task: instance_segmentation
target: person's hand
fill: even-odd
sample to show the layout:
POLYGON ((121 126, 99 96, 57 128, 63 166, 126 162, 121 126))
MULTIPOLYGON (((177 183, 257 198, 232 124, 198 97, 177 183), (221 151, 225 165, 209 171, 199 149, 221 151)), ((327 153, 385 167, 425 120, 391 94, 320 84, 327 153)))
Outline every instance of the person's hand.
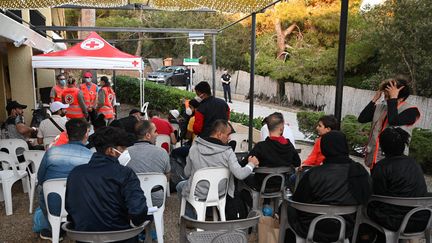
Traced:
POLYGON ((399 88, 397 88, 397 84, 395 80, 391 80, 389 84, 385 89, 388 92, 390 100, 391 99, 397 99, 399 94, 400 90, 404 88, 404 86, 402 86, 399 88))
POLYGON ((255 166, 253 167, 258 167, 259 163, 259 160, 254 156, 249 156, 248 158, 248 162, 253 164, 255 166))
POLYGON ((382 94, 382 91, 381 90, 377 90, 372 100, 372 102, 376 103, 380 98, 382 94))

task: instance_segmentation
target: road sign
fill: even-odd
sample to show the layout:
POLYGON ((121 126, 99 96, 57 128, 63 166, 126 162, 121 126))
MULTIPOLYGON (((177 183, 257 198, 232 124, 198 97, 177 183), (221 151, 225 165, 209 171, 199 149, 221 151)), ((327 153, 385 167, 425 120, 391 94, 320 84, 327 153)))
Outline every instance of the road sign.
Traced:
POLYGON ((183 65, 188 65, 192 66, 193 65, 199 65, 199 58, 184 58, 183 61, 183 65))

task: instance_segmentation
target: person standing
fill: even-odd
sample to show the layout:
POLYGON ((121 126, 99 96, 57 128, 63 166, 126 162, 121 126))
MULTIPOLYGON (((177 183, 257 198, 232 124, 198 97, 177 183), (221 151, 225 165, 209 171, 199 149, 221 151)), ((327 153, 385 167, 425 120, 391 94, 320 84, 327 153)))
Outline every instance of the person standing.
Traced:
POLYGON ((100 80, 101 89, 98 92, 97 111, 98 115, 103 114, 105 118, 105 121, 109 124, 115 118, 114 107, 115 97, 115 93, 111 87, 108 77, 104 76, 102 76, 100 80))
POLYGON ((84 101, 87 107, 88 115, 89 113, 89 119, 93 124, 95 120, 97 115, 96 115, 97 95, 97 85, 92 82, 92 73, 90 72, 85 72, 83 75, 83 81, 80 87, 84 97, 84 101))
POLYGON ((230 113, 230 109, 226 102, 221 99, 215 97, 211 95, 211 89, 209 83, 202 81, 195 86, 195 91, 197 95, 196 100, 200 103, 199 107, 195 111, 195 121, 193 127, 194 133, 203 138, 209 136, 212 124, 217 120, 220 119, 227 121, 229 120, 230 113))
MULTIPOLYGON (((406 100, 410 94, 410 89, 406 79, 400 77, 398 78, 384 80, 375 94, 371 102, 363 109, 358 118, 359 123, 363 123, 372 122, 372 126, 366 150, 365 165, 372 169, 376 162, 384 158, 380 148, 379 134, 386 128, 390 126, 398 126, 407 131, 411 138, 413 126, 420 118, 420 113, 418 108, 406 102, 406 100), (384 95, 384 102, 377 103, 383 93, 384 95)), ((404 154, 408 156, 409 149, 408 145, 405 150, 404 154)))
POLYGON ((62 98, 64 104, 68 104, 69 106, 67 109, 66 117, 69 119, 79 119, 88 117, 88 114, 86 105, 84 99, 83 92, 79 89, 76 86, 76 80, 72 77, 71 76, 68 80, 68 87, 63 91, 62 98))
POLYGON ((51 88, 50 95, 51 103, 57 101, 62 102, 62 93, 66 86, 66 79, 64 74, 58 74, 56 78, 56 85, 51 88))
POLYGON ((224 97, 226 103, 227 101, 227 96, 228 98, 228 102, 231 103, 232 103, 231 96, 230 81, 231 83, 231 75, 227 73, 229 72, 225 70, 221 77, 222 87, 223 85, 224 97))

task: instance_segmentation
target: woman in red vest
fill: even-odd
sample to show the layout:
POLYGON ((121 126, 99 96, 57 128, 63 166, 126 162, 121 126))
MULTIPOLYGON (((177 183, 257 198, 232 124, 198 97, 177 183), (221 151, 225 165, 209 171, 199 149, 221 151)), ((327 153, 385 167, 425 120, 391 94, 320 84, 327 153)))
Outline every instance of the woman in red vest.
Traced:
POLYGON ((97 105, 97 85, 92 82, 92 73, 90 72, 85 72, 83 75, 83 81, 80 87, 84 97, 84 101, 86 105, 88 113, 89 113, 89 118, 93 124, 95 120, 97 115, 95 110, 97 105))
POLYGON ((86 104, 85 105, 83 94, 81 90, 77 88, 75 84, 77 82, 76 81, 73 77, 69 77, 68 82, 68 87, 63 91, 62 96, 62 102, 69 105, 66 116, 68 119, 79 118, 85 118, 88 116, 86 104))
POLYGON ((102 76, 100 80, 100 83, 101 87, 98 93, 98 98, 97 111, 98 115, 103 114, 108 125, 113 119, 114 121, 115 115, 114 110, 115 94, 111 86, 107 76, 102 76))

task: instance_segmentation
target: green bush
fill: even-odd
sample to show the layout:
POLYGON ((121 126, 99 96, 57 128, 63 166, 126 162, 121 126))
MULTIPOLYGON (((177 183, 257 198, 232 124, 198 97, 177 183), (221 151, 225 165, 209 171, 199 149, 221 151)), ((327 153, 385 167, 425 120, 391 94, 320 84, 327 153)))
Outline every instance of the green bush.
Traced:
MULTIPOLYGON (((172 109, 176 109, 180 110, 182 104, 181 99, 193 99, 195 96, 195 94, 191 92, 147 81, 145 84, 145 101, 149 101, 149 109, 157 110, 161 112, 167 112, 172 109)), ((117 94, 117 99, 122 103, 126 103, 130 104, 139 105, 140 96, 139 79, 133 77, 125 76, 116 76, 117 94)))
POLYGON ((410 156, 414 157, 421 166, 424 172, 429 174, 432 173, 432 131, 428 129, 414 128, 410 145, 410 156))
POLYGON ((352 153, 359 154, 357 153, 362 153, 364 146, 367 144, 370 131, 371 125, 370 123, 366 123, 362 124, 357 121, 357 117, 353 115, 346 115, 342 120, 341 124, 341 128, 342 132, 346 135, 349 147, 352 153))
MULTIPOLYGON (((243 113, 231 112, 230 115, 230 121, 233 122, 239 123, 246 126, 249 126, 249 115, 243 113)), ((262 128, 262 122, 264 118, 262 117, 256 117, 258 118, 254 118, 252 124, 253 122, 253 127, 259 130, 262 128)))
POLYGON ((299 126, 299 129, 305 136, 306 137, 310 139, 315 139, 318 135, 315 128, 316 128, 319 118, 326 114, 323 112, 313 112, 303 111, 297 113, 297 118, 299 126))

